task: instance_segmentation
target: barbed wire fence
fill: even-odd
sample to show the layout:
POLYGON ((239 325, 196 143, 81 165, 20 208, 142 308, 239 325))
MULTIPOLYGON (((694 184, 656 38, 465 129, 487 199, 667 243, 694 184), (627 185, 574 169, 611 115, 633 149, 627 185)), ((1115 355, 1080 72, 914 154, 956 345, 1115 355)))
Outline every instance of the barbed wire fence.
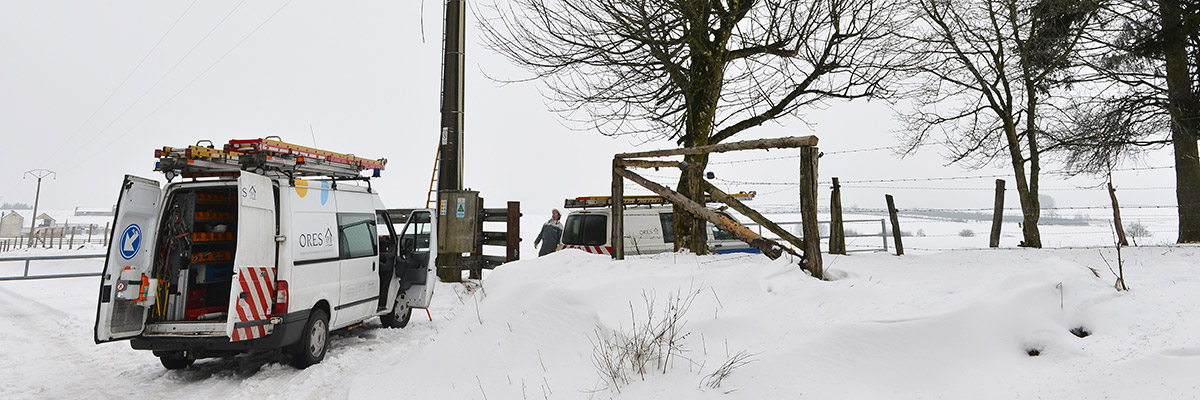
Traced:
MULTIPOLYGON (((996 207, 905 207, 897 205, 897 212, 901 220, 901 233, 906 239, 913 238, 915 245, 927 239, 935 241, 956 238, 967 241, 974 239, 976 247, 904 246, 912 250, 937 251, 965 249, 987 250, 988 231, 977 236, 969 226, 991 221, 996 207), (944 231, 955 226, 965 227, 955 232, 944 231)), ((1043 217, 1039 222, 1045 247, 1066 249, 1077 248, 1112 248, 1113 232, 1112 204, 1088 204, 1084 205, 1039 207, 1043 217), (1055 238, 1064 236, 1073 238, 1061 240, 1055 238)), ((907 177, 841 180, 838 185, 843 192, 861 190, 920 191, 924 194, 940 192, 996 192, 995 186, 971 185, 970 182, 992 179, 1012 180, 1012 173, 996 173, 925 177, 907 177)), ((1132 211, 1124 220, 1125 229, 1134 235, 1134 243, 1140 246, 1169 244, 1165 236, 1177 235, 1178 214, 1166 210, 1176 210, 1179 206, 1172 204, 1121 204, 1121 212, 1132 211)), ((799 190, 799 179, 788 181, 749 180, 709 177, 711 182, 739 191, 743 188, 755 188, 759 197, 799 190)), ((1022 208, 1008 206, 1001 209, 1005 227, 1002 240, 1008 245, 1021 238, 1019 226, 1022 208)), ((1103 198, 1108 199, 1108 188, 1101 183, 1087 185, 1066 186, 1059 184, 1038 187, 1039 193, 1086 192, 1104 193, 1103 198)), ((709 161, 709 166, 732 166, 736 168, 746 164, 787 160, 800 160, 797 154, 730 160, 709 161)), ((756 203, 753 208, 765 214, 794 214, 800 211, 797 203, 756 203)), ((900 150, 901 145, 821 152, 822 156, 841 155, 900 150)), ((847 214, 887 215, 889 209, 881 207, 852 207, 842 210, 847 214)), ((1117 186, 1121 192, 1174 191, 1176 186, 1117 186)), ((677 186, 679 177, 664 170, 645 175, 669 186, 677 186)), ((1113 173, 1171 170, 1174 166, 1138 166, 1114 169, 1113 173)), ((818 212, 830 214, 828 191, 823 191, 818 212)), ((877 234, 891 235, 891 228, 885 224, 877 234)), ((832 182, 819 182, 818 187, 832 189, 832 182)), ((636 191, 639 187, 627 184, 626 190, 636 191)), ((874 242, 865 247, 879 247, 874 242)), ((838 174, 825 172, 824 177, 838 174)), ((851 242, 846 247, 856 247, 851 242)))

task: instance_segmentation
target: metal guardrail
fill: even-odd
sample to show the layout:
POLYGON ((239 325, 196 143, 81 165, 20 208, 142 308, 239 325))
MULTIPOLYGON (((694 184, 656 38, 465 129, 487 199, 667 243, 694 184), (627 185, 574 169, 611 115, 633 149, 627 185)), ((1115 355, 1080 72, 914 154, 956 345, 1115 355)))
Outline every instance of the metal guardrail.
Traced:
POLYGON ((10 257, 0 257, 0 262, 24 262, 24 273, 20 276, 10 276, 0 277, 0 281, 34 280, 39 279, 49 279, 79 277, 100 276, 102 272, 89 272, 73 273, 38 275, 29 275, 29 265, 31 261, 63 260, 86 259, 104 258, 106 254, 69 254, 65 255, 54 255, 32 256, 10 257))

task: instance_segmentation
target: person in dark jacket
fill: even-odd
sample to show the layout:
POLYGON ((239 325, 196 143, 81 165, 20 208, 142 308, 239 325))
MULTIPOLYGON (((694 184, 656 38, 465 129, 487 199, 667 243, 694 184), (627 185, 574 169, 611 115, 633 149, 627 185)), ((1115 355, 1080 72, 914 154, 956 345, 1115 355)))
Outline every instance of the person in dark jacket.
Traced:
POLYGON ((539 234, 535 239, 534 244, 535 250, 541 242, 546 242, 539 252, 539 257, 556 251, 560 241, 563 230, 563 225, 559 221, 561 217, 559 210, 553 208, 551 219, 543 225, 539 234))

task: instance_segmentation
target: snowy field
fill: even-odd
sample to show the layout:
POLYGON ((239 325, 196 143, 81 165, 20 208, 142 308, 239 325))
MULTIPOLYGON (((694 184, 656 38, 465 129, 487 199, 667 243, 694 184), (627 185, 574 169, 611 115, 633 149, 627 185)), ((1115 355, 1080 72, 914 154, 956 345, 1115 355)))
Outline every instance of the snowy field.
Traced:
MULTIPOLYGON (((201 360, 184 371, 166 371, 149 352, 131 350, 125 342, 94 345, 93 334, 97 277, 0 283, 0 399, 83 398, 260 399, 393 398, 436 399, 788 399, 792 398, 839 399, 977 398, 992 399, 1196 399, 1200 393, 1200 246, 1129 247, 1122 252, 1129 292, 1113 290, 1116 253, 1111 247, 1032 250, 1011 248, 1015 236, 1005 236, 1005 249, 917 250, 901 257, 880 252, 824 257, 831 281, 816 281, 787 261, 752 255, 703 256, 664 254, 619 261, 571 250, 536 259, 531 248, 524 250, 525 259, 491 272, 481 284, 438 284, 430 316, 418 311, 407 329, 385 329, 376 320, 352 331, 334 333, 326 361, 302 371, 290 368, 278 352, 201 360), (669 304, 688 305, 678 316, 671 355, 650 353, 643 373, 624 363, 602 373, 604 343, 622 342, 649 322, 661 320, 669 304), (742 362, 718 380, 720 367, 740 354, 742 362)), ((942 222, 925 226, 927 242, 915 248, 986 247, 987 233, 976 224, 977 237, 957 237, 958 225, 942 222)), ((101 259, 33 263, 33 273, 100 270, 101 259)), ((1047 239, 1074 246, 1103 246, 1105 238, 1077 237, 1045 227, 1047 239)), ((0 275, 20 274, 21 264, 0 262, 0 275)), ((523 229, 527 247, 538 225, 526 218, 523 229)), ((1084 237, 1104 228, 1074 227, 1084 237)))

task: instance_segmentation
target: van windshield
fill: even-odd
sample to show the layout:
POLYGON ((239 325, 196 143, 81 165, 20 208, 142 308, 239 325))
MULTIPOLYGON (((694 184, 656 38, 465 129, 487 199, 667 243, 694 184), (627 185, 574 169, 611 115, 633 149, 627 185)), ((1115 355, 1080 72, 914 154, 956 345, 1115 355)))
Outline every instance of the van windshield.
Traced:
POLYGON ((597 246, 604 245, 607 241, 607 216, 594 214, 588 215, 577 214, 568 216, 564 228, 562 239, 562 244, 593 246, 597 246))

